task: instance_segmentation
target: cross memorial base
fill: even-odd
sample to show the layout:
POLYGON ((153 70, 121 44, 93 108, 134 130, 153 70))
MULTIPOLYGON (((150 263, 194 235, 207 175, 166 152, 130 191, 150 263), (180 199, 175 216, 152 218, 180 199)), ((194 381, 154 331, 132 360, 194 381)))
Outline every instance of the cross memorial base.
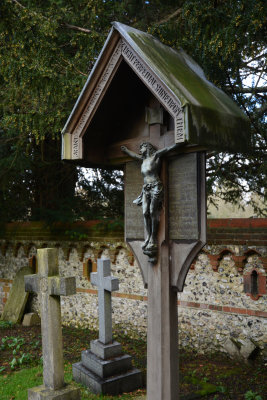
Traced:
POLYGON ((80 389, 76 388, 71 385, 67 385, 60 389, 54 390, 55 389, 50 389, 46 387, 43 385, 37 387, 29 389, 28 392, 28 400, 76 400, 79 398, 80 394, 80 389))
POLYGON ((88 387, 93 393, 100 394, 108 394, 115 395, 124 392, 129 392, 139 388, 142 384, 142 380, 141 371, 132 367, 132 360, 131 356, 122 353, 121 344, 115 341, 111 344, 104 345, 98 340, 93 340, 91 344, 90 350, 86 350, 82 352, 82 361, 73 365, 73 377, 75 381, 88 387))

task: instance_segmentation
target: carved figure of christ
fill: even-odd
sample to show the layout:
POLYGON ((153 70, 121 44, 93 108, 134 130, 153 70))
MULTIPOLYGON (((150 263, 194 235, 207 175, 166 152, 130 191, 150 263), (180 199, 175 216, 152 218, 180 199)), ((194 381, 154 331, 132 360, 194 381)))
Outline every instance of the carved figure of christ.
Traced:
POLYGON ((141 166, 141 170, 144 180, 144 184, 140 196, 133 202, 136 204, 142 206, 144 221, 145 240, 142 247, 144 254, 145 254, 151 257, 151 262, 155 262, 156 260, 155 256, 157 253, 158 248, 157 237, 160 215, 163 201, 164 193, 163 185, 160 178, 161 157, 172 150, 178 147, 178 144, 158 150, 156 150, 152 144, 148 142, 145 142, 140 144, 140 155, 130 150, 125 146, 121 146, 121 150, 132 158, 142 162, 141 166))

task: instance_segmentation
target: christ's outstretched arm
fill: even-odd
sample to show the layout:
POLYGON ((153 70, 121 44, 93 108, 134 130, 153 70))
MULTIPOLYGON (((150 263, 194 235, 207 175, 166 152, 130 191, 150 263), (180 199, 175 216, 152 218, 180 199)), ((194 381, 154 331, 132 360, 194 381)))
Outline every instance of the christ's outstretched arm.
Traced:
POLYGON ((160 150, 156 151, 155 155, 158 157, 160 157, 169 152, 176 149, 177 148, 183 145, 184 147, 184 143, 175 144, 171 146, 163 148, 164 149, 158 149, 160 150))
POLYGON ((141 155, 139 155, 136 153, 130 150, 125 146, 121 146, 121 151, 122 151, 128 155, 132 158, 137 160, 139 161, 143 160, 142 159, 141 155))

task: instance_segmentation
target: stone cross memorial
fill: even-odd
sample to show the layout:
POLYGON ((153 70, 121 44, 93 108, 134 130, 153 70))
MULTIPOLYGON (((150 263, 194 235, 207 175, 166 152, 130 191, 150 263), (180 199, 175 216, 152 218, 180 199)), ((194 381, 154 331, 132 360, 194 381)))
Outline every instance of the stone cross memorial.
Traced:
POLYGON ((209 82, 200 66, 181 49, 176 50, 164 45, 151 35, 122 24, 115 21, 107 40, 62 132, 62 158, 76 164, 91 167, 105 166, 124 169, 125 179, 125 239, 132 250, 139 265, 145 286, 148 290, 147 373, 147 400, 175 400, 179 399, 178 374, 178 341, 177 292, 183 291, 184 284, 190 265, 206 242, 206 209, 205 176, 206 151, 246 152, 250 145, 249 121, 235 103, 222 91, 209 82))
POLYGON ((73 365, 73 374, 74 380, 85 385, 93 392, 99 394, 110 394, 115 395, 124 392, 132 391, 140 387, 142 382, 142 377, 140 371, 132 367, 131 356, 122 353, 122 349, 120 343, 112 340, 112 319, 111 292, 119 289, 119 280, 110 275, 110 259, 98 259, 97 264, 97 273, 90 273, 90 282, 98 288, 99 335, 99 339, 91 341, 91 345, 90 349, 82 352, 82 361, 73 365))
POLYGON ((99 341, 104 344, 112 343, 112 315, 111 296, 111 292, 119 290, 119 280, 116 278, 110 275, 110 259, 98 259, 98 273, 90 273, 90 280, 93 286, 97 286, 98 290, 98 301, 99 323, 99 341))
POLYGON ((43 360, 43 385, 28 390, 28 400, 51 400, 55 399, 60 400, 76 400, 80 399, 80 390, 64 383, 64 370, 63 353, 62 334, 61 319, 60 296, 65 295, 71 295, 76 293, 76 286, 75 277, 59 277, 58 258, 58 250, 53 248, 37 249, 38 269, 38 274, 28 275, 24 277, 25 285, 25 292, 31 292, 38 293, 41 317, 42 346, 43 360))

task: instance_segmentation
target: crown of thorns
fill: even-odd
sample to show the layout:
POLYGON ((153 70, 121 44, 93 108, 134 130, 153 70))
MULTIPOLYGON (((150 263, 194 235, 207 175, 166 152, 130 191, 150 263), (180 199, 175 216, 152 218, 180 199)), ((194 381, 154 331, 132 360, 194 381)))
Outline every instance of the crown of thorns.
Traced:
POLYGON ((152 153, 152 154, 156 152, 156 148, 149 142, 143 142, 140 144, 140 148, 144 146, 149 150, 150 154, 152 153))

